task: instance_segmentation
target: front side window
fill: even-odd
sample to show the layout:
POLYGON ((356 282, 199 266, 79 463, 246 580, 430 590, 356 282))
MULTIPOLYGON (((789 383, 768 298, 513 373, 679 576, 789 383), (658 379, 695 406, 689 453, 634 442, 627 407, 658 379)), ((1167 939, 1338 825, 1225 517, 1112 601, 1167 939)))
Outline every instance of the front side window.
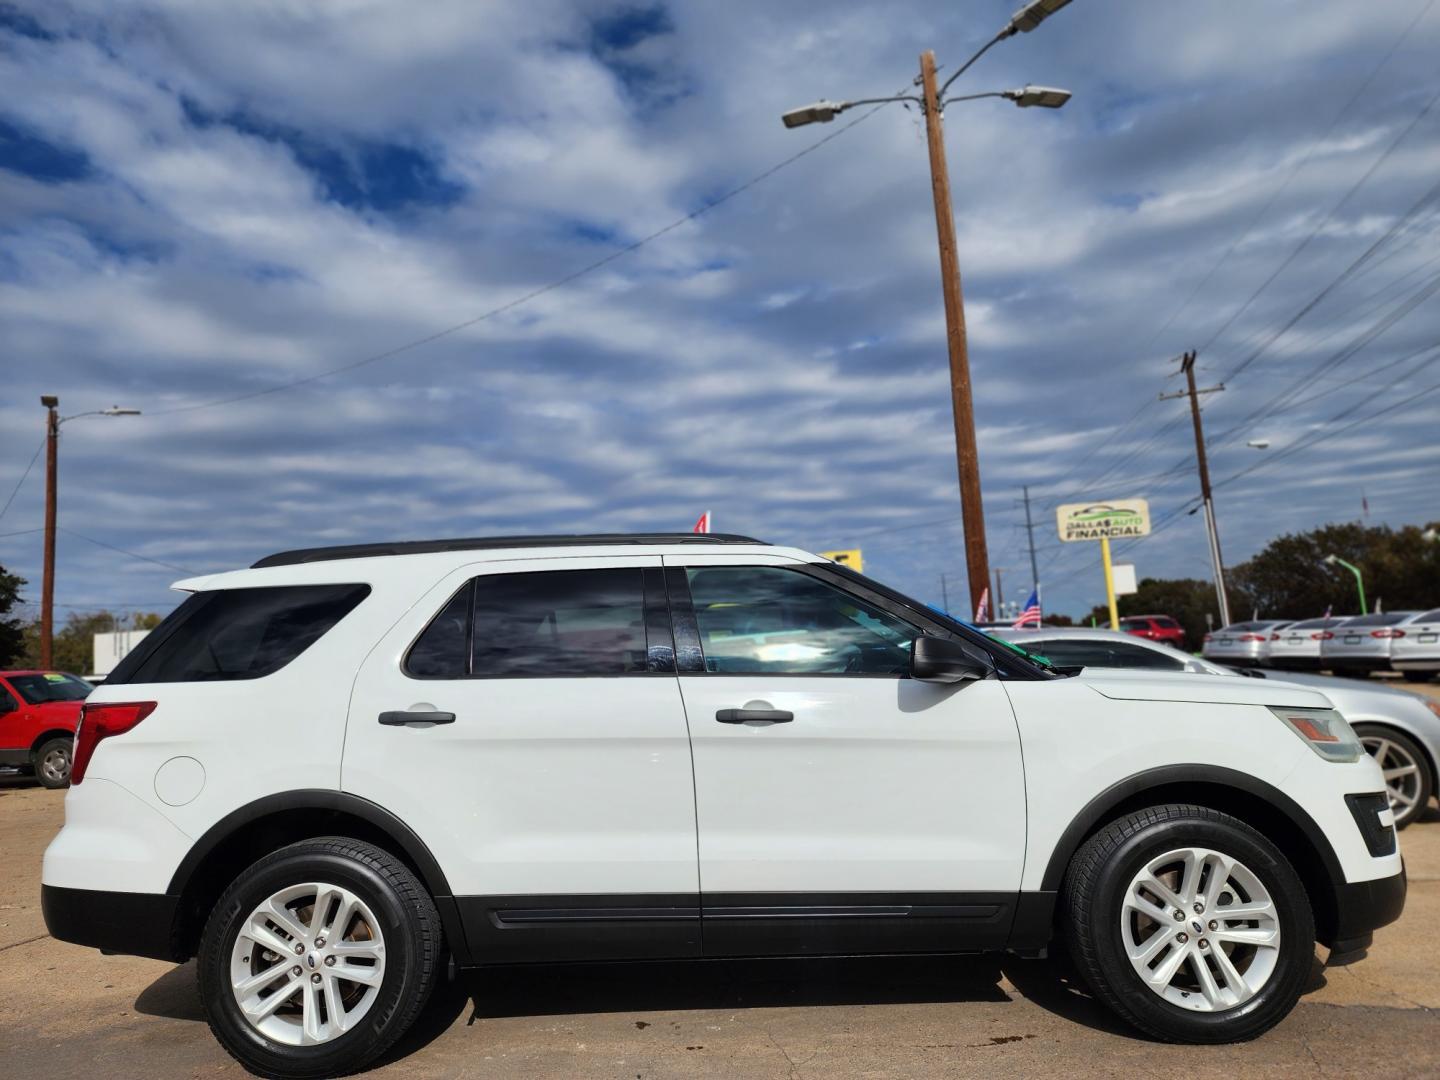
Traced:
POLYGON ((47 673, 11 676, 10 681, 15 690, 28 703, 34 705, 56 702, 83 701, 95 688, 84 680, 72 675, 55 672, 47 673))
POLYGON ((193 594, 115 668, 105 682, 110 684, 189 682, 248 680, 269 675, 290 663, 338 623, 371 592, 368 584, 328 584, 324 585, 280 586, 207 591, 193 594))
POLYGON ((920 630, 846 592, 794 570, 777 567, 708 566, 690 568, 686 571, 707 672, 738 674, 744 673, 902 675, 908 671, 911 644, 920 630))
POLYGON ((640 568, 607 568, 486 575, 472 580, 449 600, 412 646, 405 660, 405 672, 417 678, 483 678, 612 676, 642 674, 648 671, 643 572, 640 568))

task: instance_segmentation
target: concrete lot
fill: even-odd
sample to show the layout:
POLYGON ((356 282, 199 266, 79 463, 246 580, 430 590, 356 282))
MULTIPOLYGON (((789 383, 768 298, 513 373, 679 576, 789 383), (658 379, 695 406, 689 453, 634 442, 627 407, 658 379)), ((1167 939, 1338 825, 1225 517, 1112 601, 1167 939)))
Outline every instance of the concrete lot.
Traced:
MULTIPOLYGON (((1317 972, 1294 1015, 1253 1044, 1195 1049, 1150 1043, 1117 1024, 1087 997, 1069 988, 1050 963, 1007 958, 738 962, 552 968, 481 975, 441 996, 415 1033, 374 1074, 414 1077, 827 1077, 912 1077, 1145 1075, 1150 1076, 1440 1076, 1440 814, 1433 809, 1401 838, 1411 879, 1407 910, 1401 922, 1381 932, 1367 960, 1349 967, 1317 972)), ((12 778, 0 784, 0 1074, 13 1077, 100 1076, 104 1078, 244 1075, 208 1034, 195 996, 193 967, 111 956, 54 941, 45 934, 38 899, 41 852, 61 823, 63 794, 12 778)))

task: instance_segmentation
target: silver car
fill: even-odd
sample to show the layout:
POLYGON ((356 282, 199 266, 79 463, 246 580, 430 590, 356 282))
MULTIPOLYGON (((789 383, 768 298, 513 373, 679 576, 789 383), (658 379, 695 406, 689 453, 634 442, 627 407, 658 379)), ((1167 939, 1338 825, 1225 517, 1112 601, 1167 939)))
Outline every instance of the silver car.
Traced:
POLYGON ((1268 664, 1272 667, 1285 670, 1316 671, 1320 670, 1320 659, 1322 642, 1326 633, 1344 624, 1351 616, 1330 616, 1299 621, 1272 633, 1268 649, 1268 664))
POLYGON ((1234 623, 1207 634, 1203 640, 1202 655, 1208 659, 1240 666, 1257 666, 1267 662, 1272 633, 1290 624, 1286 620, 1254 620, 1247 622, 1234 623))
POLYGON ((1330 636, 1321 639, 1321 667, 1340 675, 1359 675, 1390 669, 1393 642, 1400 637, 1406 624, 1421 613, 1414 611, 1397 611, 1356 616, 1337 629, 1327 632, 1330 636))
POLYGON ((1440 607, 1422 614, 1403 626, 1405 637, 1392 639, 1391 664, 1395 670, 1423 678, 1432 676, 1440 670, 1440 607))
POLYGON ((1320 689, 1353 727, 1368 751, 1381 763, 1397 828, 1403 828, 1422 816, 1436 792, 1437 765, 1440 761, 1440 703, 1417 694, 1376 684, 1314 674, 1271 673, 1230 668, 1122 632, 1081 628, 1033 630, 1000 629, 991 633, 1029 652, 1041 654, 1056 666, 1145 668, 1201 674, 1243 674, 1320 689))

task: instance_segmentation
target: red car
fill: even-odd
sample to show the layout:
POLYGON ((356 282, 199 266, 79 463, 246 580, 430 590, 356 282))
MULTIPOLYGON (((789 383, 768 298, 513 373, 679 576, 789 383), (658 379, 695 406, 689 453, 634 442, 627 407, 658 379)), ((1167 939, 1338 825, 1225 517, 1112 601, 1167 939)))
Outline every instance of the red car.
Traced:
POLYGON ((1151 640, 1161 642, 1181 650, 1185 647, 1184 630, 1180 623, 1172 617, 1164 615, 1140 615, 1121 618, 1118 626, 1122 631, 1151 640))
POLYGON ((59 672, 31 670, 0 672, 0 766, 11 766, 34 772, 40 783, 47 788, 64 788, 69 782, 73 740, 83 702, 93 689, 90 683, 76 676, 59 672))

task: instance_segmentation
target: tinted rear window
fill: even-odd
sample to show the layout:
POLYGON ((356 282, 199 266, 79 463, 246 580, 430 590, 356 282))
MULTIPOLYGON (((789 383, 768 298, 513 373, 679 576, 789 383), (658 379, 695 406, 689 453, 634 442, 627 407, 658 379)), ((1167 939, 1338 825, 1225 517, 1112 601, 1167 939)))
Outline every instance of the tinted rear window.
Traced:
POLYGON ((1337 625, 1345 621, 1345 617, 1333 617, 1329 618, 1318 618, 1292 623, 1289 630, 1324 629, 1337 625))
POLYGON ((405 671, 417 678, 484 678, 608 676, 648 673, 643 574, 641 568, 606 568, 489 575, 475 579, 454 595, 420 635, 406 657, 405 671))
POLYGON ((263 677, 278 671, 310 647, 360 603, 370 591, 369 585, 342 584, 334 585, 288 586, 208 591, 192 595, 116 667, 105 683, 154 683, 246 680, 263 677))
POLYGON ((1347 629, 1354 626, 1390 626, 1395 625, 1407 619, 1413 613, 1407 612, 1396 612, 1392 613, 1383 613, 1360 616, 1349 620, 1346 625, 1347 629))
POLYGON ((1427 623, 1440 622, 1440 608, 1438 608, 1422 614, 1416 621, 1420 623, 1427 623))

